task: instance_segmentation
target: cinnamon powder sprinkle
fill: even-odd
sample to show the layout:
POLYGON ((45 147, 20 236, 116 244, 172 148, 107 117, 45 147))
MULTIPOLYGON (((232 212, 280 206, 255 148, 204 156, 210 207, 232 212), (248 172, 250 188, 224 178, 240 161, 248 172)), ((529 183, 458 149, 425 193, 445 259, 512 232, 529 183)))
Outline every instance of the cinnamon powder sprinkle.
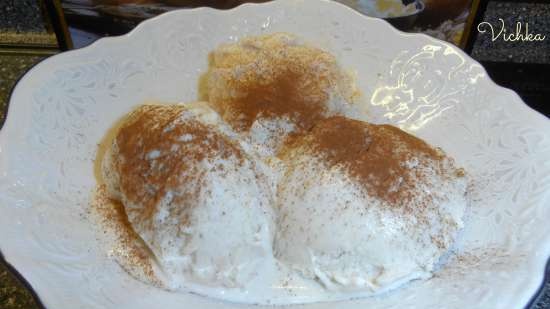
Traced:
POLYGON ((237 44, 222 46, 211 54, 209 70, 204 78, 206 82, 205 100, 209 101, 222 117, 238 131, 247 131, 257 118, 288 118, 301 130, 307 130, 327 114, 327 103, 331 93, 339 95, 350 103, 358 93, 353 88, 351 78, 340 70, 334 56, 320 49, 297 43, 292 35, 277 34, 244 39, 237 44))
MULTIPOLYGON (((197 198, 198 191, 188 190, 184 184, 191 181, 196 182, 202 179, 195 168, 201 161, 216 158, 226 159, 233 158, 237 164, 241 164, 243 160, 243 155, 240 148, 216 130, 187 114, 183 105, 143 105, 130 114, 116 136, 113 148, 114 169, 120 176, 120 189, 129 203, 141 206, 127 209, 129 216, 138 222, 146 224, 152 224, 152 219, 157 211, 156 207, 170 190, 175 194, 172 202, 185 206, 193 205, 197 198)), ((193 188, 201 188, 199 184, 193 188)), ((184 209, 180 210, 185 213, 184 209)))
POLYGON ((292 160, 292 150, 298 147, 306 147, 307 151, 323 159, 328 166, 338 166, 342 168, 353 178, 357 180, 366 187, 368 194, 386 201, 391 205, 407 205, 407 201, 411 200, 416 190, 416 182, 421 181, 422 174, 418 171, 415 175, 407 165, 407 161, 418 160, 424 161, 430 160, 438 164, 444 159, 444 155, 431 147, 423 141, 395 127, 388 125, 375 125, 339 116, 334 116, 321 121, 308 133, 289 142, 280 153, 280 157, 292 160))
POLYGON ((108 198, 106 191, 105 185, 99 185, 95 193, 95 197, 92 203, 92 209, 100 218, 103 230, 115 236, 116 245, 114 252, 115 256, 119 261, 120 265, 130 273, 134 274, 138 277, 142 277, 145 281, 159 287, 163 286, 154 273, 152 264, 154 260, 154 255, 133 228, 128 219, 123 205, 118 201, 108 198))

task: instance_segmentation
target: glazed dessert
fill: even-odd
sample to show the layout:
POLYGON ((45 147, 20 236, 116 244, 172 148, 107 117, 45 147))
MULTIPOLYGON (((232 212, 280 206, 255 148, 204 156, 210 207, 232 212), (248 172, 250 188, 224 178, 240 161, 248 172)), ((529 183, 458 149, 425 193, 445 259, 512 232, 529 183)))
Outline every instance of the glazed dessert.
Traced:
POLYGON ((118 212, 120 224, 133 238, 129 242, 142 243, 134 250, 125 250, 126 242, 120 242, 119 261, 131 274, 149 283, 174 291, 187 291, 236 302, 266 304, 286 304, 348 299, 373 295, 395 288, 411 280, 429 277, 452 247, 461 228, 468 203, 465 172, 441 151, 395 127, 368 123, 356 101, 359 95, 349 74, 341 69, 333 56, 288 34, 276 34, 243 39, 239 42, 222 46, 211 54, 209 68, 202 80, 202 102, 179 104, 145 104, 126 116, 110 141, 100 163, 105 199, 118 202, 124 210, 118 212), (139 276, 130 256, 136 254, 150 266, 146 276, 139 276))

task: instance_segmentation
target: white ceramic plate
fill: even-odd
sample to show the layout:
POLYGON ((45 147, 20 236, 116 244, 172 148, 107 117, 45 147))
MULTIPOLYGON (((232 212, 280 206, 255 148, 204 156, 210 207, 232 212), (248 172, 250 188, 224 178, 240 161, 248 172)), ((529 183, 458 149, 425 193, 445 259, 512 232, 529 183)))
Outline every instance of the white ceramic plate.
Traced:
POLYGON ((401 289, 383 296, 340 303, 310 304, 300 308, 474 308, 522 308, 541 285, 545 263, 550 253, 550 204, 550 122, 526 106, 514 92, 496 86, 481 67, 457 48, 423 35, 400 33, 383 21, 364 17, 341 5, 325 1, 299 1, 283 0, 261 5, 245 5, 230 11, 199 9, 172 12, 145 22, 129 35, 101 40, 89 47, 52 57, 39 64, 20 80, 12 96, 7 120, 0 134, 0 248, 6 259, 25 276, 48 308, 244 308, 249 306, 225 303, 189 294, 171 293, 147 286, 133 279, 108 257, 97 237, 87 211, 94 185, 93 164, 97 143, 116 119, 141 102, 150 99, 165 101, 189 101, 196 98, 197 78, 207 67, 207 53, 221 43, 234 41, 243 36, 280 31, 292 32, 334 53, 345 67, 355 69, 371 121, 395 124, 443 148, 471 173, 476 182, 473 210, 456 255, 431 280, 414 282, 401 289))

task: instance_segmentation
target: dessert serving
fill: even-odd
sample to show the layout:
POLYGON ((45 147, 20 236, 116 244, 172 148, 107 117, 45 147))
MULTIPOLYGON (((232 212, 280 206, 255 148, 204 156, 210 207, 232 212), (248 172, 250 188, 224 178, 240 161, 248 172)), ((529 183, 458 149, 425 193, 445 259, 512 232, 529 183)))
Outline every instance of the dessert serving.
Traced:
POLYGON ((429 278, 438 267, 444 267, 444 260, 454 246, 468 207, 466 174, 441 150, 393 126, 369 123, 368 114, 356 103, 361 99, 352 75, 341 68, 334 56, 288 33, 245 38, 238 42, 221 46, 210 54, 210 67, 201 78, 199 102, 171 104, 148 103, 135 109, 119 122, 96 159, 101 168, 96 210, 116 238, 116 258, 128 272, 143 281, 173 291, 190 292, 236 302, 267 304, 286 304, 348 299, 373 295, 393 289, 411 280, 429 278))
POLYGON ((279 219, 275 250, 277 258, 308 278, 317 280, 327 289, 353 290, 360 289, 374 291, 412 279, 428 277, 441 257, 450 249, 458 231, 463 225, 462 219, 467 205, 465 176, 444 153, 393 126, 372 124, 338 116, 320 121, 308 132, 295 141, 283 151, 283 159, 287 166, 278 187, 276 203, 279 219))
POLYGON ((271 192, 264 175, 259 171, 253 158, 248 155, 229 133, 215 113, 203 103, 180 105, 147 105, 139 107, 125 121, 104 157, 102 169, 108 196, 122 203, 131 226, 152 252, 151 258, 157 263, 158 269, 154 279, 171 288, 183 288, 188 280, 202 283, 232 287, 244 284, 256 270, 257 264, 270 255, 274 221, 271 192))

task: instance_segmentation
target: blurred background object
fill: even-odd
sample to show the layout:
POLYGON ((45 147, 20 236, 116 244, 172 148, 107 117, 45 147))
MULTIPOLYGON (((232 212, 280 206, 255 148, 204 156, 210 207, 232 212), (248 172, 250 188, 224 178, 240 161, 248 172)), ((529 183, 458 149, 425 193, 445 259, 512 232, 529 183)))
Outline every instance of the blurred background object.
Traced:
POLYGON ((413 27, 419 15, 421 15, 424 10, 424 2, 421 0, 411 0, 407 1, 399 0, 339 0, 337 1, 348 6, 368 16, 381 18, 385 19, 398 29, 406 31, 413 27))
POLYGON ((144 20, 175 9, 200 7, 205 6, 220 9, 229 9, 237 6, 243 3, 250 2, 255 3, 266 2, 267 0, 246 1, 236 0, 120 0, 61 0, 63 11, 68 24, 70 33, 75 47, 84 47, 100 37, 125 34, 131 30, 139 23, 144 20))
POLYGON ((469 0, 423 0, 425 5, 425 10, 421 15, 418 20, 418 24, 422 27, 436 27, 444 22, 448 20, 452 20, 457 18, 466 12, 470 11, 471 1, 469 0))
POLYGON ((409 32, 420 32, 452 43, 456 45, 460 46, 463 39, 463 34, 467 26, 468 18, 472 12, 476 9, 471 0, 337 0, 337 1, 349 6, 368 16, 384 18, 398 29, 409 32), (386 14, 389 10, 392 14, 386 14))
MULTIPOLYGON (((61 0, 63 9, 75 47, 84 47, 102 36, 120 35, 128 32, 143 20, 174 9, 206 6, 221 9, 227 9, 235 7, 243 3, 251 2, 256 3, 269 1, 267 0, 247 1, 241 0, 84 0, 61 0)), ((472 7, 471 0, 336 0, 351 7, 368 16, 384 18, 402 31, 423 32, 433 36, 459 45, 472 7)))
POLYGON ((414 26, 417 21, 418 17, 423 14, 425 7, 424 3, 421 1, 415 1, 407 6, 413 6, 414 10, 411 14, 402 16, 389 16, 385 18, 388 22, 398 29, 405 31, 410 30, 414 26))

